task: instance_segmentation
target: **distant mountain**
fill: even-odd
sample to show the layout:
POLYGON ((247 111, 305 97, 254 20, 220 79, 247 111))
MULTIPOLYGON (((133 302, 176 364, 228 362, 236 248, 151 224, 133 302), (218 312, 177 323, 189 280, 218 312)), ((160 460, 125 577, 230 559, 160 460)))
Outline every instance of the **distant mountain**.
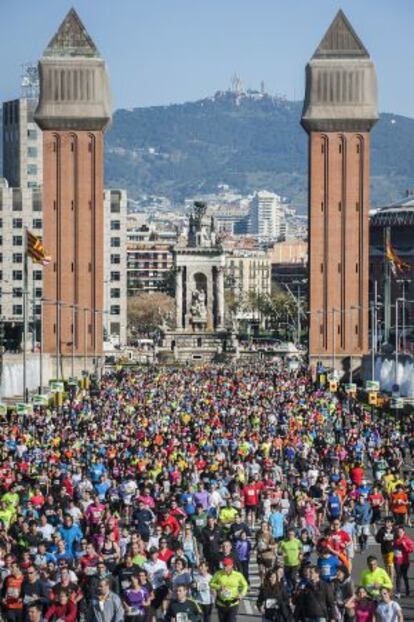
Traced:
MULTIPOLYGON (((238 96, 231 92, 219 92, 213 97, 190 103, 116 111, 111 126, 106 135, 106 187, 125 187, 132 198, 142 194, 165 195, 178 202, 197 193, 207 193, 216 190, 217 184, 226 183, 243 193, 265 188, 287 197, 302 211, 306 210, 307 192, 307 136, 299 124, 303 104, 253 92, 238 96)), ((414 187, 414 119, 385 113, 372 131, 372 206, 382 205, 399 198, 406 189, 414 187)))
MULTIPOLYGON (((132 197, 142 193, 166 195, 177 201, 194 194, 214 191, 218 183, 226 183, 245 193, 263 188, 286 196, 303 211, 306 207, 307 185, 307 137, 299 124, 302 104, 256 93, 239 96, 226 92, 196 102, 165 106, 116 111, 106 138, 106 185, 126 187, 132 197)), ((396 199, 407 189, 414 186, 414 119, 390 114, 383 114, 372 132, 372 205, 381 205, 396 199)))

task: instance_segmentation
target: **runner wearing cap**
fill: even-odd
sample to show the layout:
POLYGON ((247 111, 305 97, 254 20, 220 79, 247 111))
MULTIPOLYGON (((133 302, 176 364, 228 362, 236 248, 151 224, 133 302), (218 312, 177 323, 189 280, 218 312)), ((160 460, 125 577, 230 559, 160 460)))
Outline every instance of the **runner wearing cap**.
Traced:
POLYGON ((220 622, 235 622, 237 616, 240 599, 246 595, 248 590, 248 584, 242 573, 235 570, 232 558, 225 558, 223 561, 223 569, 216 572, 213 576, 210 582, 210 587, 216 594, 216 605, 220 622))

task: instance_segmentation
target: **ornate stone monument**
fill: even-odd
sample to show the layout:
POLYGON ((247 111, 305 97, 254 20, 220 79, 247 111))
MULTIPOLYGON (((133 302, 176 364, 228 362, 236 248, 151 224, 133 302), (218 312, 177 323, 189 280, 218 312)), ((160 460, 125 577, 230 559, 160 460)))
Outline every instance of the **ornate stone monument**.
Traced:
POLYGON ((170 329, 161 328, 161 345, 159 349, 161 357, 165 358, 168 352, 176 361, 211 361, 219 354, 232 351, 232 341, 224 323, 224 279, 225 257, 223 249, 216 239, 214 218, 208 215, 206 203, 196 202, 189 220, 188 242, 184 248, 177 247, 174 252, 174 265, 176 280, 176 288, 175 292, 176 308, 175 327, 170 329))

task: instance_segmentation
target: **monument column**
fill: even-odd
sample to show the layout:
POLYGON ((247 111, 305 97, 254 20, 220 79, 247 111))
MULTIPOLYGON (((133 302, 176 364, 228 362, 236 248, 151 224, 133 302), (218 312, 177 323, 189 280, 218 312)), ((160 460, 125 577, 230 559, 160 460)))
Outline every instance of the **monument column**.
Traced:
POLYGON ((183 273, 181 267, 177 267, 176 280, 176 293, 175 297, 176 303, 176 322, 177 328, 182 328, 182 316, 183 304, 182 306, 183 300, 183 273))
POLYGON ((224 267, 220 266, 217 270, 217 304, 218 320, 218 324, 217 328, 224 328, 224 267))
POLYGON ((339 11, 306 68, 306 92, 301 123, 309 135, 309 363, 319 358, 329 366, 344 369, 344 360, 353 357, 355 364, 368 350, 368 301, 369 264, 368 259, 370 130, 378 119, 376 78, 374 65, 366 49, 343 12, 339 11))

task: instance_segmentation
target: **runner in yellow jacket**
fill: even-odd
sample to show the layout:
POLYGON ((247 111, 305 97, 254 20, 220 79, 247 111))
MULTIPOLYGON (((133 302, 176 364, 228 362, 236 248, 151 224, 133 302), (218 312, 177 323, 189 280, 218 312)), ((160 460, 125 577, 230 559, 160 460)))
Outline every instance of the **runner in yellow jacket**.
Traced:
POLYGON ((248 584, 244 576, 239 572, 234 570, 233 565, 233 561, 230 557, 223 560, 223 569, 216 572, 210 582, 210 588, 216 592, 216 605, 218 613, 219 622, 235 622, 237 616, 240 600, 247 594, 248 588, 248 584))

